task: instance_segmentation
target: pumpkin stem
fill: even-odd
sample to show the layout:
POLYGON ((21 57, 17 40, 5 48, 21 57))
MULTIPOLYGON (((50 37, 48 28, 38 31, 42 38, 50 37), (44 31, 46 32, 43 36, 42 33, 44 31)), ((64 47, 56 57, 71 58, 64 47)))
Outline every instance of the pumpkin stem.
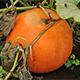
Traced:
POLYGON ((40 4, 39 6, 42 10, 49 18, 50 19, 42 19, 41 21, 47 24, 49 24, 49 21, 55 22, 61 19, 62 18, 54 19, 53 18, 51 14, 51 13, 46 11, 45 8, 43 8, 40 4))
POLYGON ((55 19, 49 18, 51 19, 41 19, 42 22, 48 24, 49 24, 49 21, 54 22, 59 21, 57 20, 61 20, 61 18, 55 19))

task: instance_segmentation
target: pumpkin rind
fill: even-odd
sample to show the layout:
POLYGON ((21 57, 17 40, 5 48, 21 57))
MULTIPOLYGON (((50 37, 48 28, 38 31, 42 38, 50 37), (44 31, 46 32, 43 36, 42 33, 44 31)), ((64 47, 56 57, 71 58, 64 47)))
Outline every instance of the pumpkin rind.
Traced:
MULTIPOLYGON (((33 61, 30 57, 30 54, 29 57, 29 65, 30 71, 38 73, 44 73, 53 71, 57 69, 63 65, 66 61, 70 54, 72 50, 73 41, 72 36, 72 29, 71 31, 70 27, 66 21, 66 20, 61 19, 63 20, 61 20, 56 22, 51 28, 47 30, 33 46, 32 49, 32 55, 33 61)), ((19 37, 23 37, 27 39, 28 40, 28 44, 29 46, 32 42, 37 36, 47 25, 48 24, 43 24, 41 21, 41 19, 46 19, 48 18, 44 12, 39 8, 37 8, 35 9, 29 10, 22 13, 16 18, 15 25, 9 36, 8 36, 6 40, 8 43, 8 41, 12 42, 15 38, 19 37)), ((52 13, 54 19, 60 18, 59 17, 56 12, 52 11, 53 10, 45 9, 50 12, 51 12, 51 15, 52 13)), ((23 44, 24 47, 25 45, 25 41, 20 39, 19 39, 15 41, 14 45, 16 45, 17 42, 19 42, 23 44)))

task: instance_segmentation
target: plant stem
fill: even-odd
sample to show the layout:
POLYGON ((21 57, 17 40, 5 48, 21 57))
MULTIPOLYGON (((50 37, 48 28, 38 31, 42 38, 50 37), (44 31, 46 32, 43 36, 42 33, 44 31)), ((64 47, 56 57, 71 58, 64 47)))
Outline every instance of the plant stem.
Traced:
POLYGON ((15 9, 20 10, 26 10, 30 9, 37 8, 37 6, 29 6, 25 7, 18 7, 15 9))
POLYGON ((8 49, 8 51, 17 39, 22 39, 26 41, 26 49, 28 49, 28 43, 26 39, 22 37, 19 37, 15 38, 11 44, 8 49))
POLYGON ((55 22, 52 22, 48 24, 48 26, 43 29, 33 41, 30 46, 32 47, 37 40, 42 36, 44 32, 50 28, 54 23, 55 22))
POLYGON ((50 8, 53 6, 54 0, 50 0, 50 8))
MULTIPOLYGON (((16 5, 20 0, 17 0, 12 4, 16 5)), ((11 5, 9 8, 11 8, 13 6, 11 5)))
MULTIPOLYGON (((53 21, 49 23, 48 26, 43 29, 33 41, 29 47, 31 52, 32 52, 31 49, 32 47, 38 39, 42 36, 44 32, 48 30, 54 23, 55 25, 54 21, 53 21)), ((46 10, 41 6, 39 6, 43 11, 49 18, 52 18, 46 10)), ((57 19, 56 20, 56 21, 61 20, 61 18, 57 19)), ((54 20, 54 19, 53 18, 53 20, 54 20)))
MULTIPOLYGON (((26 7, 16 7, 17 10, 26 10, 30 9, 37 8, 37 6, 28 6, 26 7)), ((2 8, 4 9, 0 9, 0 12, 2 12, 6 10, 8 8, 2 8)), ((47 6, 42 6, 45 8, 50 8, 47 6)))
MULTIPOLYGON (((26 10, 30 9, 37 8, 37 6, 28 6, 26 7, 16 7, 17 10, 26 10)), ((0 9, 0 12, 2 12, 6 10, 8 8, 3 8, 5 9, 0 9)), ((9 6, 9 8, 10 8, 10 7, 9 6)))
POLYGON ((16 55, 16 57, 12 68, 5 78, 4 80, 8 80, 8 78, 9 78, 16 67, 18 58, 20 52, 18 51, 16 55))
POLYGON ((18 49, 22 52, 23 61, 23 65, 25 68, 26 64, 26 56, 23 49, 22 48, 18 49))
POLYGON ((72 27, 75 27, 77 22, 75 20, 72 25, 72 27))
POLYGON ((24 6, 26 7, 27 6, 24 2, 20 0, 19 2, 24 6))
POLYGON ((11 3, 14 8, 14 4, 13 0, 10 0, 11 3))
POLYGON ((41 4, 43 7, 46 3, 48 6, 48 4, 47 0, 44 0, 41 4))
MULTIPOLYGON (((12 73, 13 76, 17 78, 18 78, 18 75, 16 73, 12 73)), ((8 72, 4 70, 3 70, 2 70, 4 75, 5 73, 7 76, 8 72)))
POLYGON ((26 5, 23 1, 19 0, 16 0, 14 3, 13 0, 10 0, 12 4, 9 8, 15 5, 19 2, 24 6, 26 6, 26 5))

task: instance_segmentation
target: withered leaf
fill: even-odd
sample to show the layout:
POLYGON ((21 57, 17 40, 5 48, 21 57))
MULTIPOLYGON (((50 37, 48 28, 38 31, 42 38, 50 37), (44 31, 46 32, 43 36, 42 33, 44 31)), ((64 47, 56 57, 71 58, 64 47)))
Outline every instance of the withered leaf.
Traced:
POLYGON ((43 80, 43 76, 34 76, 34 80, 43 80))
POLYGON ((18 75, 19 73, 19 79, 22 80, 32 80, 32 76, 29 70, 26 69, 26 67, 24 67, 19 71, 18 75))
POLYGON ((6 43, 0 54, 1 54, 8 57, 8 60, 2 59, 1 58, 2 66, 3 66, 5 70, 9 71, 12 67, 14 62, 17 51, 17 49, 13 44, 9 50, 8 49, 10 45, 10 43, 6 43))
POLYGON ((17 8, 13 7, 11 8, 10 8, 6 10, 0 14, 0 34, 7 36, 10 32, 14 26, 14 24, 17 12, 16 13, 16 9, 17 8))
POLYGON ((25 48, 23 48, 25 56, 26 63, 22 63, 24 62, 23 56, 20 57, 18 61, 20 67, 20 63, 22 66, 22 64, 26 66, 26 69, 29 69, 29 60, 28 62, 29 58, 29 53, 27 49, 25 48))

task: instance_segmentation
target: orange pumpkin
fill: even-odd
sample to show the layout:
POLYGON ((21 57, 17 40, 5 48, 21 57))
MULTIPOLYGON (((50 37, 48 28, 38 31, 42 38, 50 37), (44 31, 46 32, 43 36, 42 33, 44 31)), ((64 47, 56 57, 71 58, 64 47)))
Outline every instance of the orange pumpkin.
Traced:
MULTIPOLYGON (((50 72, 57 69, 63 65, 66 61, 70 54, 72 50, 73 41, 72 36, 72 29, 71 31, 70 27, 66 21, 66 20, 61 19, 63 20, 58 21, 42 35, 38 41, 33 45, 32 50, 32 55, 33 61, 30 56, 29 54, 29 65, 30 71, 38 73, 43 73, 50 72)), ((44 12, 39 8, 37 8, 35 9, 29 10, 22 13, 16 18, 15 25, 9 36, 8 36, 6 41, 8 42, 8 41, 12 42, 15 38, 20 37, 26 38, 28 40, 28 44, 29 46, 36 37, 47 25, 48 24, 43 24, 42 19, 48 19, 48 18, 44 12)), ((59 17, 56 12, 53 11, 49 9, 46 9, 46 11, 49 11, 52 15, 54 19, 60 18, 59 17)), ((22 43, 24 47, 25 45, 25 41, 21 39, 19 39, 15 41, 14 45, 16 46, 17 42, 22 43)))

